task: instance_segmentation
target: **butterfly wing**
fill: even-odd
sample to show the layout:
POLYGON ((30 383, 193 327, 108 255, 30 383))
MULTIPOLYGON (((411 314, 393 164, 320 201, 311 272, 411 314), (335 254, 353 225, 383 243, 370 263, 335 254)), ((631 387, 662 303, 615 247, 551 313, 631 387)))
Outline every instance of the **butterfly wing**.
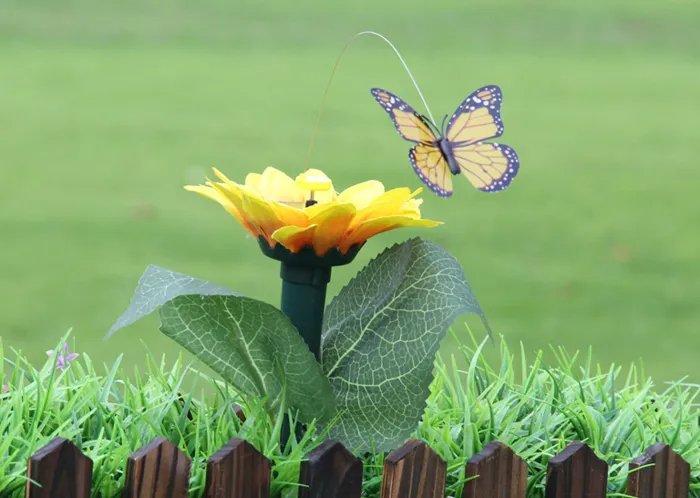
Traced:
POLYGON ((419 177, 429 188, 433 192, 441 197, 447 197, 451 196, 453 191, 452 184, 452 174, 446 161, 441 151, 436 147, 424 144, 418 144, 410 149, 409 154, 409 158, 414 170, 419 177))
POLYGON ((517 154, 511 147, 502 144, 487 142, 480 142, 472 144, 453 147, 454 156, 463 174, 477 189, 487 192, 496 192, 501 191, 508 187, 513 179, 518 173, 520 164, 517 154))
POLYGON ((480 88, 470 94, 459 106, 449 121, 446 130, 446 138, 455 145, 470 144, 489 139, 500 137, 504 129, 500 114, 502 101, 502 91, 497 85, 489 85, 480 88))
POLYGON ((434 143, 437 139, 426 120, 409 105, 404 101, 395 95, 385 90, 377 88, 372 88, 371 92, 375 99, 387 113, 391 118, 399 134, 405 139, 412 142, 426 144, 434 143))
POLYGON ((442 153, 435 145, 437 138, 424 118, 403 100, 388 91, 377 88, 372 88, 371 92, 375 99, 390 116, 399 134, 407 140, 418 144, 409 150, 409 158, 414 170, 419 177, 429 188, 432 192, 442 197, 449 197, 452 193, 452 183, 451 174, 447 162, 442 153))
POLYGON ((507 145, 483 142, 485 140, 496 138, 502 135, 504 128, 501 117, 502 91, 497 85, 488 85, 475 90, 462 102, 449 121, 446 131, 446 136, 451 143, 455 159, 463 174, 477 189, 487 192, 497 192, 506 189, 518 172, 520 163, 516 152, 507 145))

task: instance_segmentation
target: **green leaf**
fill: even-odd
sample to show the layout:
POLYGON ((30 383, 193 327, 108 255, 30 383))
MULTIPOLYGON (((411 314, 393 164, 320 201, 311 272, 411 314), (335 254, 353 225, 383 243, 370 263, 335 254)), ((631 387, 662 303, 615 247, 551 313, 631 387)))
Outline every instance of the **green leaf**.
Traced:
POLYGON ((104 341, 118 330, 153 312, 159 307, 181 295, 241 295, 233 291, 215 284, 153 265, 149 265, 140 279, 128 308, 117 320, 105 336, 104 341))
POLYGON ((287 408, 299 413, 301 422, 311 422, 314 418, 323 423, 335 413, 333 391, 320 366, 295 328, 283 312, 271 305, 254 299, 237 296, 216 296, 188 295, 175 298, 161 307, 161 331, 196 356, 241 392, 260 398, 267 397, 268 410, 277 411, 284 395, 287 408))
POLYGON ((394 449, 405 441, 416 428, 423 413, 428 395, 436 352, 448 328, 460 314, 473 313, 480 315, 489 332, 488 324, 458 261, 437 244, 419 239, 413 239, 386 250, 364 268, 338 295, 327 308, 324 324, 321 364, 334 390, 340 419, 330 430, 330 437, 341 440, 348 448, 366 449, 372 445, 379 451, 394 449))

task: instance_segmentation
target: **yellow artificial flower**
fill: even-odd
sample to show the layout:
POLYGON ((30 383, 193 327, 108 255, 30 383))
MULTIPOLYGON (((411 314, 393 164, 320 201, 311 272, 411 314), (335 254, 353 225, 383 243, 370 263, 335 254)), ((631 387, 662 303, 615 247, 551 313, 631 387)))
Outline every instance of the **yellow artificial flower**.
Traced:
POLYGON ((268 166, 262 174, 252 173, 247 175, 245 184, 236 184, 215 168, 215 174, 222 182, 214 182, 208 179, 205 185, 185 186, 187 190, 196 192, 219 203, 254 237, 262 236, 272 248, 278 242, 295 254, 307 246, 311 246, 319 257, 336 247, 344 254, 353 246, 364 243, 368 238, 386 231, 402 227, 432 227, 442 223, 422 218, 419 209, 422 200, 415 198, 422 189, 412 192, 407 187, 386 191, 382 182, 372 180, 352 186, 338 194, 334 189, 331 181, 321 170, 308 170, 294 180, 279 170, 268 166))

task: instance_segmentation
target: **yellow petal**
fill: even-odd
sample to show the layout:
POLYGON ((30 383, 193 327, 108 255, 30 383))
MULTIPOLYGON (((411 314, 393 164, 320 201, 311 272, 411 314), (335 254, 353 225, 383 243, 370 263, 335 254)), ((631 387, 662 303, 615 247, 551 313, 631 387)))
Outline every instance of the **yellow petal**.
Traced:
POLYGON ((368 206, 363 209, 359 210, 349 229, 353 229, 363 222, 371 219, 389 216, 400 215, 405 204, 413 197, 417 195, 423 189, 419 189, 412 193, 409 188, 397 188, 386 192, 373 200, 368 206))
MULTIPOLYGON (((313 200, 317 201, 317 203, 321 204, 333 202, 337 200, 337 193, 332 187, 330 190, 322 191, 315 191, 313 194, 313 200)), ((310 199, 311 195, 309 192, 308 196, 310 199)))
POLYGON ((225 184, 227 188, 231 189, 235 189, 238 185, 230 180, 220 171, 216 168, 212 168, 216 176, 225 184))
POLYGON ((255 232, 256 238, 260 233, 259 229, 253 219, 250 217, 248 212, 244 209, 243 202, 243 198, 241 193, 237 187, 231 188, 228 185, 216 182, 208 182, 209 186, 213 188, 220 196, 228 201, 240 215, 242 224, 246 224, 251 227, 255 232))
POLYGON ((242 197, 238 184, 230 183, 213 182, 207 179, 207 185, 212 188, 216 190, 219 194, 231 200, 236 205, 238 205, 236 200, 240 201, 242 197))
POLYGON ((215 183, 212 186, 229 199, 247 222, 253 227, 256 233, 256 237, 261 234, 272 247, 274 243, 270 236, 276 230, 283 224, 276 214, 265 200, 261 198, 251 189, 245 186, 230 183, 225 187, 215 183))
POLYGON ((310 226, 304 227, 287 226, 277 229, 272 235, 272 239, 278 242, 288 249, 293 253, 298 253, 302 248, 312 244, 314 233, 317 228, 315 224, 310 226))
POLYGON ((262 196, 267 200, 273 200, 282 203, 303 203, 305 199, 303 191, 296 183, 296 182, 284 173, 272 167, 268 167, 264 171, 261 176, 259 184, 259 190, 262 196))
POLYGON ((332 208, 335 204, 330 203, 323 204, 319 203, 308 207, 304 210, 307 215, 310 219, 318 215, 327 209, 332 208))
POLYGON ((356 206, 357 210, 365 209, 372 201, 383 194, 384 194, 384 187, 381 182, 374 180, 370 180, 350 187, 339 194, 338 201, 343 202, 351 202, 356 206))
POLYGON ((262 197, 263 195, 261 188, 262 175, 258 173, 249 173, 246 177, 245 181, 245 185, 253 190, 262 197))
POLYGON ((424 219, 416 219, 411 217, 399 215, 393 215, 369 220, 362 223, 349 233, 345 240, 339 245, 341 253, 346 253, 353 245, 364 242, 369 238, 380 233, 403 227, 434 227, 443 223, 424 219))
POLYGON ((278 217, 285 225, 289 225, 301 227, 305 227, 309 225, 309 219, 307 213, 302 209, 298 209, 289 205, 271 201, 269 204, 278 217))
POLYGON ((220 194, 212 187, 204 185, 189 185, 185 186, 185 190, 195 192, 217 202, 221 204, 224 202, 229 202, 225 197, 220 194))
POLYGON ((399 213, 400 214, 408 216, 415 218, 421 218, 420 208, 419 208, 423 201, 422 199, 409 199, 404 205, 401 209, 399 213))
POLYGON ((186 190, 198 193, 218 203, 223 207, 243 226, 243 228, 256 238, 258 234, 254 226, 249 223, 227 196, 221 193, 213 187, 199 185, 201 186, 185 186, 186 190))
POLYGON ((311 211, 309 223, 319 226, 317 227, 313 240, 313 244, 314 250, 318 256, 322 256, 332 248, 338 245, 341 240, 345 238, 348 227, 355 216, 356 210, 355 206, 351 203, 330 203, 315 205, 322 207, 315 210, 308 209, 307 214, 311 211))
POLYGON ((379 204, 387 202, 393 202, 401 200, 403 202, 405 202, 419 194, 422 190, 422 187, 413 192, 407 187, 400 187, 385 192, 373 200, 372 204, 379 204))
POLYGON ((242 195, 242 200, 240 210, 257 226, 261 234, 273 245, 271 237, 272 233, 285 224, 277 215, 270 203, 256 195, 252 190, 240 185, 239 190, 242 195))

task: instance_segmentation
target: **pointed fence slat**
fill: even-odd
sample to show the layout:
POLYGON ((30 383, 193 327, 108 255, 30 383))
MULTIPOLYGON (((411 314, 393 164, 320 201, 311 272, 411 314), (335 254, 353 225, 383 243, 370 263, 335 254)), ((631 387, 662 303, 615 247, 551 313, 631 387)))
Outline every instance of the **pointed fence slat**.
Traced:
POLYGON ((324 443, 314 450, 305 455, 306 461, 301 462, 300 471, 300 484, 308 486, 299 488, 298 498, 360 498, 362 489, 363 463, 353 456, 340 442, 332 440, 324 443))
POLYGON ((608 466, 604 461, 597 457, 591 448, 582 442, 572 442, 563 451, 550 459, 547 471, 545 498, 605 498, 607 489, 608 466))
POLYGON ((410 440, 400 448, 389 454, 384 460, 383 477, 381 492, 381 498, 443 498, 445 490, 446 470, 446 464, 426 443, 416 440, 410 440))
MULTIPOLYGON (((99 490, 91 490, 93 462, 68 439, 56 438, 33 454, 28 460, 25 498, 88 498, 99 490)), ((191 461, 170 442, 160 436, 131 455, 126 462, 125 488, 122 496, 129 498, 187 498, 191 461)), ((206 498, 270 498, 271 463, 248 442, 234 438, 208 460, 205 493, 206 498)), ((443 498, 445 493, 446 464, 426 443, 411 440, 385 458, 382 480, 381 498, 443 498)), ((337 441, 329 441, 307 454, 300 468, 299 498, 357 498, 361 497, 362 463, 337 441)), ((499 442, 492 442, 467 461, 465 490, 459 498, 526 498, 527 464, 507 446, 499 442)), ((547 471, 545 498, 606 498, 608 466, 585 443, 575 442, 550 460, 547 471)), ((626 494, 640 498, 687 498, 690 492, 691 466, 666 444, 656 443, 631 462, 626 494)))
POLYGON ((689 497, 690 475, 690 465, 666 444, 662 443, 656 443, 647 449, 643 454, 632 461, 629 466, 630 473, 628 479, 626 494, 640 498, 685 498, 689 497), (647 468, 638 469, 643 466, 647 468))
POLYGON ((466 482, 463 493, 462 498, 484 498, 488 497, 507 498, 526 498, 527 482, 527 464, 506 445, 498 441, 494 441, 485 446, 482 450, 469 459, 466 467, 465 478, 479 476, 466 482))
POLYGON ((270 461, 245 440, 233 438, 226 445, 211 456, 208 461, 206 478, 205 497, 210 498, 269 498, 270 492, 270 461))
POLYGON ((156 437, 147 445, 139 449, 128 458, 127 463, 125 488, 123 496, 127 498, 186 498, 188 494, 189 478, 191 463, 188 457, 177 448, 173 443, 162 437, 156 437))
POLYGON ((28 481, 26 488, 26 498, 90 498, 93 462, 86 456, 69 440, 57 437, 34 453, 28 460, 27 476, 41 486, 28 481))

